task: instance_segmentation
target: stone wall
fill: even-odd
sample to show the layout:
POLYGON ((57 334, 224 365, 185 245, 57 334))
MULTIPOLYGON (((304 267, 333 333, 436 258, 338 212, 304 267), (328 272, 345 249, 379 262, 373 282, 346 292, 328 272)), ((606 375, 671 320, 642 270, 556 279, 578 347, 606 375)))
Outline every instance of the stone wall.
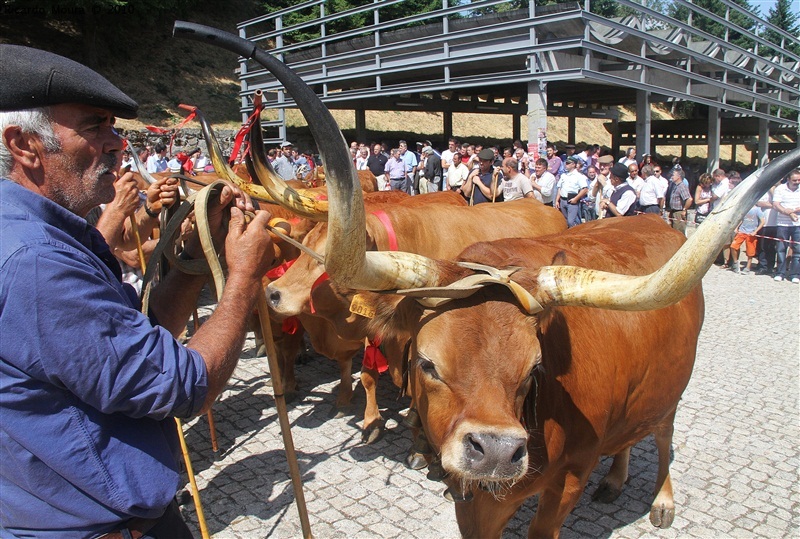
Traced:
MULTIPOLYGON (((187 152, 199 147, 203 150, 204 155, 210 156, 201 129, 184 128, 177 132, 173 142, 171 155, 182 151, 187 152)), ((163 135, 144 130, 120 130, 120 135, 131 143, 135 148, 140 149, 149 144, 154 146, 159 142, 163 142, 169 149, 170 135, 163 135)), ((232 149, 237 131, 233 130, 214 130, 215 135, 223 153, 227 155, 232 149)))

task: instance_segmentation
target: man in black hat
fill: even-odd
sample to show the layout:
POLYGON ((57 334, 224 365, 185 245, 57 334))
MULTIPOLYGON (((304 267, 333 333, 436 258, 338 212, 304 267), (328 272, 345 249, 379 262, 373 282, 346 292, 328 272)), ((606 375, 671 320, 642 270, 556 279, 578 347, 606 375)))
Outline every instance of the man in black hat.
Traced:
POLYGON ((471 171, 462 189, 463 195, 470 201, 470 205, 474 205, 486 202, 496 202, 502 200, 502 182, 503 180, 502 171, 493 167, 495 155, 491 149, 485 148, 478 153, 479 167, 471 171))
MULTIPOLYGON (((0 471, 0 527, 6 535, 48 538, 99 537, 192 537, 173 499, 180 482, 176 458, 179 453, 173 417, 190 417, 208 409, 225 385, 238 360, 249 313, 273 253, 266 227, 269 215, 260 212, 247 227, 242 210, 254 208, 233 185, 226 186, 208 208, 212 234, 225 245, 229 273, 228 284, 214 314, 184 347, 172 336, 181 333, 207 278, 170 271, 152 291, 149 317, 139 312, 138 300, 129 285, 122 285, 120 269, 102 236, 83 219, 92 207, 112 201, 123 143, 114 128, 115 117, 134 118, 139 105, 99 74, 67 58, 27 47, 0 44, 0 225, 2 229, 0 287, 0 392, 0 445, 4 459, 0 471), (224 239, 222 218, 230 208, 229 233, 224 239)), ((203 249, 194 234, 186 243, 182 258, 200 258, 203 249)))
POLYGON ((624 216, 630 216, 635 214, 635 209, 636 195, 635 191, 626 180, 628 173, 628 168, 620 163, 615 163, 611 168, 609 172, 609 179, 614 189, 609 198, 604 198, 601 202, 601 209, 606 211, 605 217, 624 216))

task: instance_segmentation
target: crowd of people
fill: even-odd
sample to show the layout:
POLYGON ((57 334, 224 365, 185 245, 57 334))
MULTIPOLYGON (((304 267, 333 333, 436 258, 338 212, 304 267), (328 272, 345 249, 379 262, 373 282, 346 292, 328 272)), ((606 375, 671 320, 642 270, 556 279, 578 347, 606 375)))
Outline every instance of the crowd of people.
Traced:
MULTIPOLYGON (((699 226, 724 196, 743 180, 737 170, 726 171, 720 168, 701 174, 694 186, 677 157, 664 166, 648 153, 638 160, 635 148, 629 148, 618 158, 603 151, 598 144, 587 144, 580 148, 567 143, 559 153, 554 143, 547 144, 545 155, 539 156, 525 149, 521 141, 514 141, 510 147, 484 146, 449 138, 446 150, 438 151, 429 140, 416 143, 414 150, 402 139, 394 149, 384 144, 351 142, 350 149, 354 165, 359 170, 369 170, 376 176, 380 190, 402 190, 412 195, 448 189, 459 193, 472 204, 534 198, 561 211, 569 227, 597 219, 648 213, 660 215, 675 229, 685 234, 688 226, 699 226)), ((767 193, 747 215, 718 259, 718 265, 740 274, 757 273, 771 276, 777 281, 800 282, 800 230, 797 216, 800 211, 799 193, 793 179, 799 172, 791 174, 767 193), (742 245, 745 252, 744 268, 740 261, 742 245)))

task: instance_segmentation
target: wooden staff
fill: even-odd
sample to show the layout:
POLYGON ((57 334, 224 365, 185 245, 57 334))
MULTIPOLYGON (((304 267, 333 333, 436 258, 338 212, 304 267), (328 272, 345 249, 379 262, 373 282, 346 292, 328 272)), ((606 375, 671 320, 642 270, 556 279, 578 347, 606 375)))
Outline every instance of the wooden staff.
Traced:
MULTIPOLYGON (((213 414, 211 407, 207 413, 207 418, 209 425, 210 435, 212 447, 212 451, 216 453, 219 451, 217 436, 213 414)), ((194 332, 196 333, 200 326, 198 310, 196 308, 193 313, 193 322, 194 332)))
MULTIPOLYGON (((210 537, 205 519, 201 501, 192 466, 181 422, 179 418, 174 418, 179 435, 179 439, 185 464, 191 487, 200 529, 203 539, 210 539, 210 537)), ((138 227, 133 214, 130 219, 132 229, 136 242, 142 272, 146 273, 146 264, 141 240, 138 229, 138 227)))

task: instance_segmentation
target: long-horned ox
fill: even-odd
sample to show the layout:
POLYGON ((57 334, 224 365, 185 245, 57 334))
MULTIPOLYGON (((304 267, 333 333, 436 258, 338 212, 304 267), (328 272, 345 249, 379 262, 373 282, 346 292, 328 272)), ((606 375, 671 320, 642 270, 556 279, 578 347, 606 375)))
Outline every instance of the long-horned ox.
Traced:
POLYGON ((601 486, 601 498, 614 499, 625 482, 630 447, 650 433, 655 433, 659 465, 650 521, 658 527, 670 527, 675 514, 669 467, 669 452, 677 403, 690 378, 703 317, 702 277, 731 231, 766 190, 800 161, 800 150, 793 151, 752 175, 726 197, 688 241, 650 216, 611 219, 574 228, 559 236, 480 243, 463 251, 459 262, 430 259, 413 253, 365 251, 364 208, 343 138, 327 110, 313 92, 288 68, 247 41, 200 26, 180 23, 175 30, 198 32, 247 58, 254 57, 282 82, 308 120, 317 142, 324 140, 330 202, 325 267, 332 281, 353 290, 395 291, 404 296, 370 295, 376 314, 372 323, 385 332, 410 332, 411 390, 426 434, 456 495, 456 515, 461 533, 468 538, 500 537, 505 525, 526 498, 539 493, 539 508, 530 526, 528 537, 557 537, 564 520, 578 500, 599 455, 615 454, 614 464, 601 486), (601 330, 608 337, 598 344, 596 337, 601 330))

